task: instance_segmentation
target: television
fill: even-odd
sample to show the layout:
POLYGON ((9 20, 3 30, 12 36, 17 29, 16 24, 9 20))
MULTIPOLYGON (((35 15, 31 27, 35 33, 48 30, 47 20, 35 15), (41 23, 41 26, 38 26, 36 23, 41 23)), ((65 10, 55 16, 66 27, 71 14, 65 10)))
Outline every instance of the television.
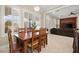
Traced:
POLYGON ((68 29, 72 29, 73 27, 73 25, 71 24, 64 24, 64 28, 68 29))

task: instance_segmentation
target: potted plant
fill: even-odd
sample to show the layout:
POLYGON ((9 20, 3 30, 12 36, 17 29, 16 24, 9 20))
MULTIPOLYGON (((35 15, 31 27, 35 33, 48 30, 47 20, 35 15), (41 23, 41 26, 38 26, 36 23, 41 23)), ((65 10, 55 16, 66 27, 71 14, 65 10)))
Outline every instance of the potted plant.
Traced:
POLYGON ((33 22, 32 25, 33 28, 35 29, 37 27, 36 22, 33 22))
POLYGON ((7 33, 8 29, 12 26, 12 22, 9 20, 8 19, 5 23, 5 33, 7 33))

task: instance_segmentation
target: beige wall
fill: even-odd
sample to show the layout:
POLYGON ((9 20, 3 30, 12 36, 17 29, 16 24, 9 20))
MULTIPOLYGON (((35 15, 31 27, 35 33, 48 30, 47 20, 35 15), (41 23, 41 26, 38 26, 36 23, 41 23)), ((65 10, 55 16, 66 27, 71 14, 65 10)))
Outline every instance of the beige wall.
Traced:
POLYGON ((56 24, 58 24, 58 29, 60 26, 60 20, 58 18, 47 15, 46 16, 45 21, 45 25, 48 29, 55 28, 56 28, 56 24))
POLYGON ((77 27, 79 30, 79 16, 77 19, 77 27))

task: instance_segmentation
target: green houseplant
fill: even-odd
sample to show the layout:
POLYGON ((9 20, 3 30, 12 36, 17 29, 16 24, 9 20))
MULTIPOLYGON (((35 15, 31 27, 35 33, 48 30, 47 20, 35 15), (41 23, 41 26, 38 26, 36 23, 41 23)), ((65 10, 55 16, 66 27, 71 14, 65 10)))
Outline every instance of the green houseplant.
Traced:
POLYGON ((10 26, 11 27, 12 26, 12 22, 9 20, 8 19, 5 23, 5 32, 6 34, 10 26))
POLYGON ((33 22, 32 24, 32 28, 36 29, 35 28, 37 27, 36 22, 33 22))

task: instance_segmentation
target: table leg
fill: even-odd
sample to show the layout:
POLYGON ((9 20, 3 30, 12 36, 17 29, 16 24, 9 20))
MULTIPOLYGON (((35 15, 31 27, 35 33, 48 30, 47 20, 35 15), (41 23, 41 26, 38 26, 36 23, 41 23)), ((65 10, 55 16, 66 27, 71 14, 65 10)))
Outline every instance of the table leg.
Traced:
POLYGON ((46 46, 48 44, 47 41, 47 33, 46 36, 46 46))
POLYGON ((17 37, 16 44, 16 48, 17 48, 21 47, 19 45, 20 42, 18 38, 17 37))
POLYGON ((28 52, 27 45, 27 41, 24 41, 24 53, 27 52, 28 52))

